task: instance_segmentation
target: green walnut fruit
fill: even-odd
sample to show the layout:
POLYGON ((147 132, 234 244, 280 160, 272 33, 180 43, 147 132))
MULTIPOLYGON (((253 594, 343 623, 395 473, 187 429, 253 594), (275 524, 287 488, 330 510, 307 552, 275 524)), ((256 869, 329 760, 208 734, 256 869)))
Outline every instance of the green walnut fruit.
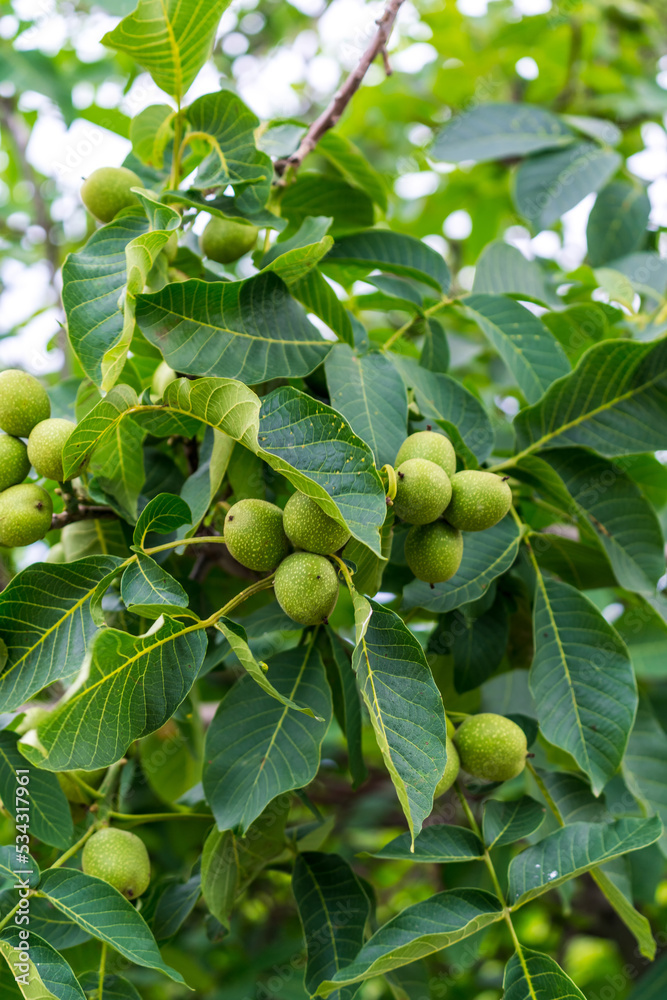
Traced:
POLYGON ((40 476, 63 483, 64 475, 62 454, 65 445, 77 425, 70 420, 59 418, 51 418, 38 423, 29 435, 27 450, 28 456, 32 465, 40 476))
POLYGON ((19 439, 6 434, 0 434, 0 492, 12 486, 22 483, 30 470, 30 461, 28 457, 26 445, 19 439))
POLYGON ((420 525, 435 521, 443 512, 448 505, 451 495, 451 481, 441 467, 426 459, 414 458, 402 463, 396 470, 397 478, 397 489, 393 504, 396 515, 407 523, 420 525))
POLYGON ((334 610, 338 599, 339 585, 336 572, 330 561, 322 555, 305 552, 297 552, 283 560, 277 570, 274 583, 275 596, 284 612, 295 621, 303 625, 312 625, 326 622, 334 610))
POLYGON ((455 474, 451 481, 452 493, 450 502, 445 513, 447 521, 461 530, 471 532, 485 530, 495 525, 505 516, 511 507, 512 495, 508 483, 502 478, 490 472, 471 470, 465 470, 455 474))
POLYGON ((144 893, 150 883, 150 860, 144 843, 132 832, 111 828, 105 828, 94 834, 85 844, 82 854, 82 866, 84 873, 104 880, 115 888, 129 900, 136 899, 144 893))
POLYGON ((141 179, 132 171, 123 167, 103 167, 96 170, 84 181, 80 192, 83 203, 93 216, 103 223, 109 223, 122 209, 140 204, 137 196, 131 191, 131 187, 144 187, 141 179))
POLYGON ((50 401, 45 389, 38 380, 26 372, 16 369, 9 369, 0 373, 0 429, 13 436, 27 438, 36 424, 48 418, 51 411, 50 401))
POLYGON ((0 494, 0 545, 7 547, 27 546, 44 537, 50 529, 53 510, 52 499, 43 488, 34 484, 22 484, 11 487, 0 494))
POLYGON ((394 464, 397 467, 407 460, 418 458, 426 459, 441 467, 450 478, 456 473, 456 455, 450 440, 442 434, 431 431, 420 431, 409 436, 400 447, 394 464))
POLYGON ((226 516, 224 524, 224 540, 229 551, 236 560, 247 568, 260 572, 273 571, 289 553, 289 545, 283 524, 283 512, 278 506, 262 500, 249 498, 239 501, 231 507, 226 516))
POLYGON ((157 399, 162 399, 167 387, 178 377, 175 371, 163 360, 156 369, 153 375, 151 386, 151 394, 157 399))
POLYGON ((448 734, 446 741, 447 761, 443 775, 438 784, 435 790, 434 798, 437 798, 446 792, 452 786, 458 775, 460 768, 460 760, 456 747, 448 734))
POLYGON ((416 525, 408 531, 405 543, 405 557, 411 571, 417 579, 432 584, 448 581, 456 573, 461 563, 463 551, 463 540, 460 531, 442 520, 430 524, 416 525))
POLYGON ((491 782, 503 782, 515 777, 522 772, 526 764, 527 746, 526 736, 522 729, 508 718, 490 713, 482 713, 467 718, 456 731, 455 740, 462 768, 474 777, 491 782))
POLYGON ((211 219, 204 230, 200 242, 202 252, 210 259, 222 264, 227 264, 235 261, 255 247, 259 229, 251 225, 217 217, 211 219))
POLYGON ((316 502, 304 494, 296 492, 289 499, 284 510, 284 525, 287 536, 295 548, 323 555, 329 555, 339 550, 350 538, 349 531, 324 512, 316 502))

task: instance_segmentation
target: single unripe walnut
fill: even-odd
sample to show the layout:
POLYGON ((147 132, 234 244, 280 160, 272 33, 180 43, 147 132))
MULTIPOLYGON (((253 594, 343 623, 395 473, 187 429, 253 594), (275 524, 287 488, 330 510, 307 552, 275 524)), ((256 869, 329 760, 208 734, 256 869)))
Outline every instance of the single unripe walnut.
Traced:
POLYGON ((84 873, 104 880, 115 888, 128 899, 136 899, 144 893, 150 883, 150 862, 147 850, 140 838, 131 832, 113 828, 104 828, 91 836, 85 845, 82 854, 82 866, 84 873))
POLYGON ((29 460, 39 475, 58 482, 63 482, 64 475, 63 466, 63 448, 77 425, 71 421, 60 418, 51 418, 38 423, 29 436, 27 449, 29 460))
POLYGON ((508 512, 511 506, 512 498, 510 487, 504 479, 490 472, 473 470, 465 470, 455 474, 451 479, 452 492, 451 499, 445 513, 446 520, 463 531, 480 531, 490 528, 500 521, 508 512))
POLYGON ((482 713, 467 718, 456 731, 455 742, 460 757, 461 767, 473 777, 492 782, 502 782, 518 776, 524 769, 526 763, 527 743, 524 731, 512 721, 502 716, 490 713, 482 713))
POLYGON ((349 531, 324 512, 316 502, 304 494, 296 492, 288 500, 284 510, 284 525, 286 534, 294 547, 323 555, 329 555, 339 550, 350 538, 349 531))
POLYGON ((27 546, 44 537, 50 529, 53 510, 52 499, 43 488, 34 484, 22 484, 11 487, 0 494, 0 545, 7 547, 27 546))
POLYGON ((416 525, 409 530, 405 543, 405 557, 409 567, 416 578, 431 584, 445 582, 455 575, 461 563, 463 552, 463 540, 460 531, 442 520, 424 525, 416 525))
POLYGON ((426 524, 434 521, 443 513, 451 497, 451 483, 449 478, 440 466, 426 459, 414 458, 402 463, 396 470, 397 478, 397 489, 393 505, 394 511, 398 517, 410 524, 426 524))
POLYGON ((254 248, 258 234, 258 229, 252 225, 231 220, 214 217, 208 223, 201 237, 200 243, 202 252, 210 259, 222 264, 232 263, 254 248))
POLYGON ((246 568, 260 572, 273 571, 289 553, 289 544, 284 530, 282 510, 275 505, 260 499, 249 498, 239 501, 231 507, 225 518, 224 527, 224 538, 226 546, 234 558, 246 568))
POLYGON ((23 482, 30 470, 30 462, 28 458, 26 445, 19 439, 6 434, 0 434, 0 492, 23 482))
POLYGON ((277 570, 274 583, 275 596, 284 612, 295 621, 303 625, 314 625, 326 621, 333 612, 337 603, 339 588, 338 578, 334 568, 327 558, 321 555, 305 552, 297 552, 283 560, 277 570))
POLYGON ((437 798, 446 792, 452 786, 458 775, 460 768, 460 764, 459 755, 455 745, 448 734, 446 741, 447 761, 443 775, 435 790, 434 798, 437 798))
POLYGON ((104 223, 110 222, 122 209, 140 204, 137 196, 131 191, 131 187, 144 187, 141 179, 132 171, 124 167, 104 167, 96 169, 84 182, 80 192, 83 203, 95 218, 104 223))
POLYGON ((418 458, 426 459, 440 466, 450 478, 456 473, 456 454, 450 441, 445 435, 431 431, 420 431, 411 435, 404 441, 399 450, 394 464, 397 467, 407 460, 418 458))
POLYGON ((45 389, 38 380, 26 372, 16 369, 9 369, 0 373, 0 429, 13 436, 27 438, 35 425, 50 416, 51 404, 45 389))

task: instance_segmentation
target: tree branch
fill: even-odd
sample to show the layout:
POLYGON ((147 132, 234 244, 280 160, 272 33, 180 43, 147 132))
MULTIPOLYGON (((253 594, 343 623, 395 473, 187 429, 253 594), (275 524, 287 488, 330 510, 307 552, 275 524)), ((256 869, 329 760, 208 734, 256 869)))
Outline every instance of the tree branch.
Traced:
POLYGON ((391 72, 386 52, 386 46, 400 7, 405 0, 389 0, 382 15, 377 21, 378 29, 356 68, 351 72, 326 109, 311 125, 296 151, 288 157, 277 161, 274 166, 277 174, 281 177, 288 168, 298 169, 305 158, 315 147, 324 134, 336 125, 354 94, 359 88, 364 77, 370 66, 378 54, 382 55, 387 75, 391 72))
POLYGON ((54 514, 52 518, 51 530, 61 529, 69 524, 85 520, 118 518, 118 516, 112 509, 101 506, 81 506, 75 511, 63 511, 62 513, 54 514))

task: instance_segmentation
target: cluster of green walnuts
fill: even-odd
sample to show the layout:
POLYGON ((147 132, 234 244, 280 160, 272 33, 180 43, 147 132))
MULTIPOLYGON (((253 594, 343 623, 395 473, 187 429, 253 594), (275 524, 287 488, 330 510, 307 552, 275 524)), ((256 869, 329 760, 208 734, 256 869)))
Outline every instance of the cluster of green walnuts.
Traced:
MULTIPOLYGON (((89 212, 100 222, 109 223, 122 209, 139 206, 139 200, 132 189, 145 187, 138 175, 128 168, 103 167, 94 171, 84 182, 80 191, 82 200, 89 212)), ((259 230, 249 222, 213 217, 208 223, 201 237, 200 244, 202 252, 207 258, 222 264, 232 263, 255 247, 259 230)), ((174 231, 164 249, 168 260, 173 262, 178 251, 178 237, 174 231)), ((178 272, 170 277, 178 278, 178 272)))
POLYGON ((329 557, 343 547, 350 538, 350 533, 322 510, 314 500, 302 493, 296 491, 288 500, 284 510, 269 502, 258 499, 243 499, 234 504, 227 513, 224 525, 225 544, 234 558, 244 567, 259 572, 275 572, 274 587, 275 596, 284 612, 298 624, 313 625, 326 621, 335 609, 339 591, 338 575, 329 557), (290 554, 291 545, 297 550, 290 554))
POLYGON ((51 496, 43 487, 33 482, 25 482, 32 467, 37 475, 59 483, 63 481, 62 451, 65 444, 75 427, 72 421, 51 417, 51 403, 45 389, 37 379, 22 370, 8 369, 0 374, 0 439, 0 545, 10 547, 28 545, 44 537, 50 529, 53 507, 51 496))
POLYGON ((427 430, 411 434, 400 448, 396 458, 396 493, 393 503, 395 513, 403 521, 411 525, 405 540, 405 557, 409 567, 416 578, 431 584, 447 581, 458 571, 463 555, 463 532, 477 532, 491 528, 507 514, 512 502, 511 490, 506 480, 490 472, 471 470, 456 471, 456 455, 451 442, 442 434, 427 430))

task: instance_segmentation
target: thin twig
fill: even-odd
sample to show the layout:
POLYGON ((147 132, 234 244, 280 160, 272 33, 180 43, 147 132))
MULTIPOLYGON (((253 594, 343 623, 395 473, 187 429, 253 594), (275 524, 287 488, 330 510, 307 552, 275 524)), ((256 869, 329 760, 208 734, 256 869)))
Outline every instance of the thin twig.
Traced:
POLYGON ((296 151, 289 157, 276 161, 275 168, 277 175, 282 176, 288 168, 298 169, 305 158, 315 147, 325 133, 336 125, 354 94, 359 88, 366 73, 378 54, 382 54, 386 72, 391 73, 386 54, 386 46, 400 7, 405 0, 389 0, 382 15, 377 21, 378 29, 355 69, 351 72, 326 109, 311 125, 296 151))

